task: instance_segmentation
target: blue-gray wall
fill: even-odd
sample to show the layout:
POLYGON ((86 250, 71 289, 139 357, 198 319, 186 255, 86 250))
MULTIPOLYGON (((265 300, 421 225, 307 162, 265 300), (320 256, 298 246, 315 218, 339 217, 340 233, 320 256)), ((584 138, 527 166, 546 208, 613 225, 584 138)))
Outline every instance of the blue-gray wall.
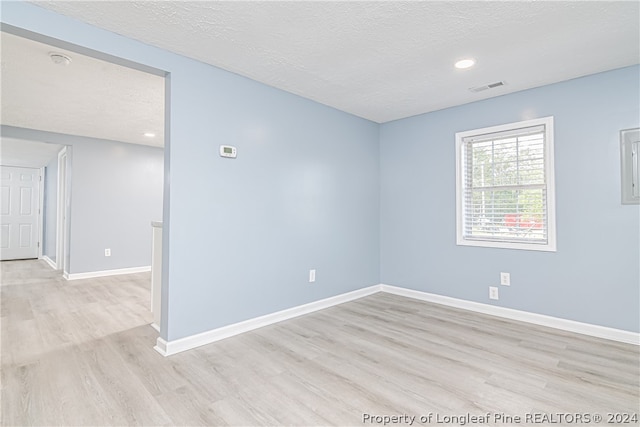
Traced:
POLYGON ((45 168, 44 189, 43 225, 43 255, 56 262, 56 253, 57 209, 57 196, 58 160, 56 156, 45 168))
MULTIPOLYGON (((165 153, 168 189, 164 207, 163 299, 161 333, 163 338, 171 340, 378 283, 379 273, 379 199, 378 128, 376 124, 196 61, 107 32, 23 2, 3 3, 2 18, 6 23, 170 72, 170 125, 165 153), (219 144, 230 144, 238 147, 238 158, 234 160, 219 158, 219 144), (316 284, 308 284, 308 270, 317 269, 316 284)), ((74 146, 74 184, 77 180, 77 153, 74 146)), ((73 188, 72 203, 79 196, 73 188)))
POLYGON ((487 303, 487 286, 497 284, 499 271, 512 272, 512 288, 502 288, 500 305, 630 330, 638 330, 638 208, 619 205, 618 129, 638 126, 637 67, 592 77, 597 85, 584 83, 586 78, 413 118, 380 126, 216 68, 113 34, 23 2, 4 2, 2 19, 6 23, 169 72, 169 128, 165 159, 163 299, 161 337, 172 340, 381 282, 487 303), (454 132, 546 115, 556 116, 556 159, 558 190, 558 253, 536 253, 455 246, 454 132), (230 144, 238 147, 237 160, 221 159, 217 153, 219 144, 230 144), (317 268, 317 283, 307 283, 308 269, 317 268))
POLYGON ((640 126, 639 68, 634 66, 491 99, 384 124, 380 128, 381 196, 381 282, 437 294, 632 331, 639 331, 640 275, 640 206, 621 205, 620 183, 619 130, 640 126), (455 181, 455 133, 461 131, 554 115, 557 231, 557 253, 456 246, 455 181), (499 286, 499 272, 511 272, 511 287, 500 286, 500 301, 488 300, 488 286, 499 286))
POLYGON ((378 155, 377 150, 378 126, 373 123, 195 61, 176 57, 167 66, 171 72, 171 109, 168 295, 169 339, 175 339, 378 283, 379 237, 377 232, 379 219, 378 155), (218 157, 220 143, 237 146, 238 157, 234 160, 218 157), (318 270, 315 284, 308 284, 309 268, 318 270))
POLYGON ((77 273, 145 266, 151 265, 152 230, 151 220, 162 220, 163 156, 163 149, 123 143, 85 140, 71 143, 73 150, 72 169, 70 243, 70 273, 77 273), (111 248, 111 257, 104 257, 105 248, 111 248))
MULTIPOLYGON (((69 252, 68 273, 73 274, 137 267, 145 267, 151 264, 152 231, 151 221, 162 220, 163 188, 163 149, 159 148, 6 126, 2 126, 2 136, 67 145, 69 162, 70 190, 69 252), (111 257, 105 257, 103 251, 107 248, 111 249, 111 257)), ((57 189, 57 159, 47 166, 45 213, 45 250, 55 255, 55 200, 49 201, 48 197, 54 197, 57 189)))

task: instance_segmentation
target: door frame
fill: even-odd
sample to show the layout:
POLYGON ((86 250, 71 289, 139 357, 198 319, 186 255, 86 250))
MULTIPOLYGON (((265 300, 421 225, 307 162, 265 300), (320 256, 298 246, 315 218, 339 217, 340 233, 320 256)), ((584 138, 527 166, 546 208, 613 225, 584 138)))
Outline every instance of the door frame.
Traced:
POLYGON ((44 233, 44 185, 45 167, 41 167, 36 169, 40 170, 39 171, 39 176, 38 189, 39 193, 38 197, 39 199, 38 204, 38 222, 39 232, 37 238, 38 255, 38 259, 43 259, 44 233))
POLYGON ((68 232, 69 228, 68 224, 69 220, 68 209, 68 171, 68 156, 66 145, 58 154, 57 198, 56 233, 56 269, 63 270, 63 273, 68 273, 67 257, 68 247, 68 232))

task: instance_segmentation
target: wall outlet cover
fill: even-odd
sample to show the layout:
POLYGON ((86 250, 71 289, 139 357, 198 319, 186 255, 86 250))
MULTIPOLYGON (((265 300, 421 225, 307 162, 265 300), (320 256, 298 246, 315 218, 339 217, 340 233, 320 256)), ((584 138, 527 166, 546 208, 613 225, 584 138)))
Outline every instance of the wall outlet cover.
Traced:
POLYGON ((506 286, 510 286, 510 273, 502 272, 500 274, 500 284, 506 286))
POLYGON ((493 300, 498 300, 499 298, 499 292, 497 287, 489 287, 489 298, 493 300))

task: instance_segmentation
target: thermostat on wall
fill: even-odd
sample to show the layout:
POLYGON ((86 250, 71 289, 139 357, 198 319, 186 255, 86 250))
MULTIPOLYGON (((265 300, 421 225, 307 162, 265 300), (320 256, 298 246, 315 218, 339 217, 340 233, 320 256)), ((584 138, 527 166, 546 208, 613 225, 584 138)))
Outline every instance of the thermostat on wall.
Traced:
POLYGON ((236 158, 236 147, 224 145, 220 145, 219 153, 221 157, 236 158))

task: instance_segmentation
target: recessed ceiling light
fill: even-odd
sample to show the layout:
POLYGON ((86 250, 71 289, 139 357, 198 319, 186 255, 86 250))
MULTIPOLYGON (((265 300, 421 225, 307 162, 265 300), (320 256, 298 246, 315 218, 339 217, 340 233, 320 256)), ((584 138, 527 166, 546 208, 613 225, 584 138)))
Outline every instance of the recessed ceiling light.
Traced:
POLYGON ((156 136, 156 134, 151 132, 145 132, 144 135, 145 137, 152 138, 156 136))
POLYGON ((59 53, 54 52, 50 52, 49 55, 52 61, 56 64, 65 66, 71 63, 71 59, 69 56, 59 53))
POLYGON ((460 60, 455 63, 455 67, 459 69, 465 69, 474 66, 476 61, 474 59, 468 58, 470 59, 464 59, 460 60))

